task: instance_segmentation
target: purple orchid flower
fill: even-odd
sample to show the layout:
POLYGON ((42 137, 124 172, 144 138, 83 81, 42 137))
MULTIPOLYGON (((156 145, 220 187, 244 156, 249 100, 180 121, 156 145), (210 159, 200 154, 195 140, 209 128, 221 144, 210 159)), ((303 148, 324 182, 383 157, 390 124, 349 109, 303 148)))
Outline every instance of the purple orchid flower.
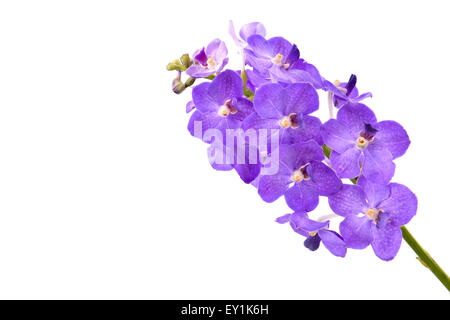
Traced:
POLYGON ((195 121, 201 123, 201 134, 204 138, 204 133, 209 129, 217 129, 223 132, 227 129, 235 129, 240 127, 243 120, 254 111, 252 102, 247 99, 243 98, 243 81, 233 70, 227 70, 219 74, 211 83, 206 82, 194 87, 192 94, 193 100, 196 110, 192 115, 188 125, 188 129, 193 136, 197 136, 195 129, 195 121))
POLYGON ((313 139, 305 142, 288 145, 281 145, 279 149, 279 169, 277 173, 273 175, 262 175, 259 180, 258 192, 262 199, 267 202, 273 202, 283 195, 289 207, 296 211, 311 211, 319 204, 319 195, 324 196, 328 196, 333 194, 341 188, 342 182, 331 168, 322 163, 324 156, 321 148, 313 139))
POLYGON ((290 68, 292 64, 298 60, 300 54, 298 48, 282 37, 274 37, 267 40, 261 35, 256 34, 248 37, 248 48, 244 49, 244 51, 248 57, 248 63, 262 73, 266 73, 274 64, 282 67, 286 70, 290 68))
POLYGON ((401 125, 393 121, 387 121, 377 122, 375 115, 367 106, 358 103, 356 104, 350 103, 343 106, 337 113, 337 119, 331 119, 322 126, 322 135, 324 143, 329 146, 332 150, 330 157, 331 164, 341 178, 355 178, 361 174, 374 182, 387 184, 393 176, 395 171, 395 165, 393 160, 403 155, 409 147, 410 141, 408 135, 401 125))
POLYGON ((306 237, 304 244, 305 247, 312 251, 316 251, 319 247, 322 241, 324 245, 333 255, 340 257, 345 257, 347 250, 346 245, 342 237, 337 233, 335 231, 329 230, 329 220, 321 221, 310 220, 307 213, 299 211, 280 217, 276 221, 282 224, 289 222, 294 231, 299 234, 306 237))
POLYGON ((367 92, 360 95, 356 86, 357 79, 356 75, 352 74, 348 82, 344 82, 336 81, 332 83, 326 80, 323 81, 324 86, 324 90, 328 91, 332 95, 333 103, 336 108, 339 108, 348 103, 357 103, 369 97, 373 97, 371 92, 367 92))
POLYGON ((378 184, 371 182, 364 177, 360 177, 356 185, 343 185, 341 190, 335 194, 329 197, 329 204, 332 210, 337 214, 345 217, 340 226, 340 230, 345 242, 349 248, 358 249, 365 249, 370 243, 376 255, 381 259, 388 261, 393 259, 396 255, 401 245, 402 237, 402 233, 400 227, 408 223, 416 213, 417 209, 417 197, 405 186, 397 183, 383 184, 378 184))
POLYGON ((299 59, 294 65, 290 72, 292 74, 296 72, 299 73, 299 76, 294 78, 288 78, 284 77, 282 72, 277 74, 279 76, 274 76, 269 72, 262 74, 256 69, 250 70, 246 70, 250 87, 247 83, 247 87, 253 91, 265 84, 273 83, 276 78, 277 82, 284 86, 286 86, 293 82, 298 83, 307 83, 311 84, 314 88, 319 89, 323 89, 323 84, 321 80, 321 77, 318 71, 312 64, 306 63, 303 59, 299 59), (302 72, 310 73, 306 75, 302 72), (295 70, 301 70, 299 71, 293 71, 295 70))
POLYGON ((232 21, 230 21, 229 26, 229 33, 235 42, 239 47, 243 48, 247 47, 247 40, 250 36, 255 34, 260 35, 263 37, 267 36, 266 35, 266 31, 264 26, 262 23, 256 22, 249 23, 242 26, 239 33, 240 38, 237 37, 234 26, 232 21))
POLYGON ((320 133, 321 122, 318 118, 307 115, 319 109, 319 100, 317 92, 310 84, 298 83, 289 85, 285 88, 279 84, 270 84, 264 85, 256 91, 254 98, 254 106, 255 112, 246 119, 242 125, 244 129, 252 128, 257 129, 279 129, 279 134, 281 142, 286 144, 314 139, 321 145, 322 139, 320 133))
POLYGON ((296 45, 290 43, 285 39, 281 37, 274 37, 267 40, 261 35, 256 34, 248 37, 248 46, 244 51, 247 63, 259 72, 262 79, 273 81, 274 80, 285 83, 310 83, 316 88, 323 88, 322 78, 316 68, 312 65, 307 63, 302 59, 300 59, 300 53, 296 45))
POLYGON ((216 39, 209 43, 207 47, 197 51, 194 53, 193 64, 185 71, 188 75, 194 78, 200 78, 209 76, 209 75, 217 73, 223 70, 223 68, 227 65, 228 61, 228 57, 227 56, 228 52, 225 43, 219 39, 216 39))

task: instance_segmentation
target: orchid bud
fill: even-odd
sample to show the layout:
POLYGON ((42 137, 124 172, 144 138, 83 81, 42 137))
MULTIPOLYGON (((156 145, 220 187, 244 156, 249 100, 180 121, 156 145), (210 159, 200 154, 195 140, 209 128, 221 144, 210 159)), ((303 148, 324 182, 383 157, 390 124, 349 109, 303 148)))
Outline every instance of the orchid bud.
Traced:
POLYGON ((179 94, 184 91, 185 87, 184 83, 181 81, 179 77, 178 77, 174 79, 172 83, 172 89, 174 93, 179 94))
POLYGON ((187 69, 181 64, 182 63, 178 60, 175 60, 171 62, 166 67, 168 71, 172 71, 176 70, 179 71, 183 71, 187 69))
POLYGON ((188 54, 183 54, 180 59, 181 62, 185 68, 189 68, 192 64, 192 60, 189 56, 188 54))

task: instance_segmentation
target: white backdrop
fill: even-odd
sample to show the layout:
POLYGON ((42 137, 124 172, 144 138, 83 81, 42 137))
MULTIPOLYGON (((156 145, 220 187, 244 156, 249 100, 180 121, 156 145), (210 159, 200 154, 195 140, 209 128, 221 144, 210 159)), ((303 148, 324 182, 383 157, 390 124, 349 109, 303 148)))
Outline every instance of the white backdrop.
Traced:
MULTIPOLYGON (((175 74, 165 71, 165 64, 186 52, 191 53, 217 36, 227 42, 232 67, 240 65, 236 47, 227 33, 229 19, 233 19, 236 26, 253 21, 263 21, 270 36, 282 35, 299 46, 302 56, 317 66, 323 75, 331 80, 346 80, 350 73, 358 74, 360 91, 372 91, 375 97, 366 102, 381 120, 392 119, 401 123, 409 133, 412 143, 406 155, 396 161, 397 169, 394 181, 408 185, 419 197, 419 212, 409 225, 410 231, 446 270, 450 272, 449 235, 449 150, 450 82, 449 5, 446 1, 268 1, 3 1, 0 5, 0 298, 136 298, 140 299, 175 298, 229 299, 378 298, 448 298, 448 292, 416 259, 411 249, 404 243, 396 259, 388 263, 377 259, 370 248, 364 251, 351 250, 345 259, 335 258, 322 247, 314 254, 303 247, 303 239, 286 226, 276 224, 273 219, 289 211, 283 200, 270 204, 263 203, 253 187, 243 184, 234 172, 215 172, 208 164, 205 145, 188 134, 185 107, 191 91, 178 96, 171 93, 171 81, 175 74)), ((317 214, 329 212, 326 200, 322 199, 317 214)), ((318 114, 326 120, 327 110, 324 102, 318 114)))

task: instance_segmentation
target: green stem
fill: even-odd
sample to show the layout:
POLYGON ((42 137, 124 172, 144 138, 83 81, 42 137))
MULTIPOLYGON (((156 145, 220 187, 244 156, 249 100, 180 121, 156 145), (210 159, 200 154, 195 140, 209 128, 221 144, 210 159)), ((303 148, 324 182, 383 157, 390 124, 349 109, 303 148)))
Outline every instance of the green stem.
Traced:
POLYGON ((405 226, 401 227, 403 238, 414 251, 418 255, 418 259, 427 267, 429 268, 431 272, 435 275, 446 288, 450 291, 450 280, 445 272, 436 262, 429 254, 426 250, 425 251, 412 235, 405 226))

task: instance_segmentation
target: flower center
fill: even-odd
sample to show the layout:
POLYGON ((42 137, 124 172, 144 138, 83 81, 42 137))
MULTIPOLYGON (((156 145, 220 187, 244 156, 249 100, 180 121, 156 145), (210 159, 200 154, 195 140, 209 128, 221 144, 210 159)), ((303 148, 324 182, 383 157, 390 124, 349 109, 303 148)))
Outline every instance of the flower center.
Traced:
POLYGON ((287 128, 291 126, 291 122, 289 117, 285 117, 280 120, 280 126, 284 128, 287 128))
POLYGON ((371 208, 366 211, 366 216, 373 221, 377 221, 378 219, 379 214, 383 211, 375 208, 371 208))
POLYGON ((279 53, 271 60, 274 64, 279 65, 281 65, 281 63, 282 65, 283 55, 279 53))
POLYGON ((300 182, 304 180, 308 180, 310 179, 309 174, 308 174, 306 169, 308 165, 309 164, 307 164, 297 169, 299 170, 294 171, 291 176, 291 180, 294 182, 300 182))
POLYGON ((230 114, 236 114, 238 110, 232 105, 232 101, 233 100, 229 99, 225 102, 225 104, 221 106, 218 110, 218 114, 223 117, 226 117, 230 114))
POLYGON ((347 94, 347 89, 345 88, 340 87, 341 83, 341 81, 337 80, 336 81, 335 79, 334 84, 337 88, 337 89, 341 91, 342 93, 347 94))
POLYGON ((364 124, 364 129, 359 133, 359 137, 356 141, 356 145, 359 149, 363 149, 367 147, 369 143, 374 141, 376 134, 378 131, 378 129, 374 128, 371 124, 367 123, 364 124))
POLYGON ((211 57, 209 57, 207 61, 208 68, 213 68, 217 66, 217 62, 211 57))
POLYGON ((360 136, 356 141, 356 145, 359 149, 363 149, 367 147, 370 141, 369 140, 365 138, 360 136))
POLYGON ((314 237, 318 232, 319 231, 314 231, 312 232, 308 232, 308 234, 312 237, 314 237))
POLYGON ((290 128, 295 129, 299 127, 299 123, 297 114, 296 113, 292 113, 287 116, 283 117, 279 122, 280 126, 283 128, 290 128))
POLYGON ((219 115, 225 117, 229 115, 230 113, 230 111, 228 107, 224 105, 219 108, 218 113, 219 115))

